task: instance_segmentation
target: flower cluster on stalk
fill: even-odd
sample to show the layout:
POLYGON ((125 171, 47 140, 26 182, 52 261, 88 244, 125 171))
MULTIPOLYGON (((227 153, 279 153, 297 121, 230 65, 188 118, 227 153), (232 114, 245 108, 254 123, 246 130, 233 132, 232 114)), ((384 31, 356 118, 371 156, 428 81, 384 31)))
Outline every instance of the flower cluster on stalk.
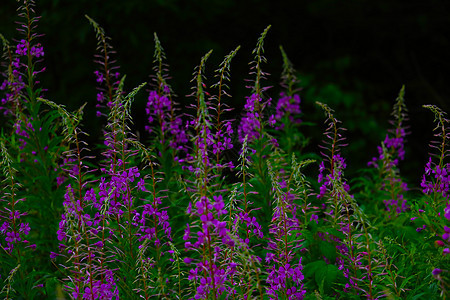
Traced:
MULTIPOLYGON (((434 135, 437 139, 430 142, 430 147, 436 150, 430 154, 429 160, 425 166, 425 172, 422 178, 421 185, 423 193, 427 196, 427 201, 428 207, 424 208, 435 215, 430 229, 435 231, 436 236, 440 236, 441 240, 436 240, 436 245, 443 248, 442 255, 447 256, 450 252, 450 172, 450 164, 446 160, 448 156, 448 141, 450 138, 450 130, 449 126, 450 120, 446 118, 446 113, 436 106, 432 105, 423 105, 434 114, 436 126, 434 135), (439 228, 437 231, 433 227, 439 228)), ((447 268, 436 268, 432 271, 432 275, 440 282, 442 293, 446 292, 448 285, 448 277, 442 276, 441 272, 448 273, 450 270, 447 268)), ((424 210, 419 209, 419 212, 424 212, 424 210)), ((421 231, 419 226, 416 231, 421 231)), ((423 224, 423 230, 427 226, 423 224)))
POLYGON ((243 144, 244 137, 248 135, 248 142, 250 143, 254 140, 259 139, 260 137, 262 126, 261 121, 262 123, 262 117, 259 111, 255 108, 256 105, 261 106, 261 96, 257 94, 252 94, 251 96, 247 97, 245 106, 244 107, 245 113, 241 121, 240 125, 238 129, 239 142, 243 144))
MULTIPOLYGON (((298 124, 302 122, 298 115, 301 114, 300 105, 301 100, 299 94, 294 94, 291 96, 287 95, 285 92, 281 92, 277 103, 276 108, 275 115, 271 116, 269 120, 269 124, 273 124, 273 121, 277 121, 280 122, 284 117, 288 117, 289 123, 294 124, 298 124)), ((279 127, 275 127, 276 130, 280 130, 284 128, 285 124, 283 122, 279 127)))
POLYGON ((29 235, 31 229, 28 222, 23 221, 23 217, 27 215, 27 212, 22 212, 19 210, 21 202, 25 201, 25 199, 18 198, 17 192, 20 186, 14 179, 15 172, 17 172, 12 165, 12 161, 10 156, 3 141, 1 140, 0 147, 2 158, 0 165, 2 168, 3 174, 2 178, 3 192, 0 198, 0 203, 4 203, 3 208, 0 212, 0 216, 3 221, 0 224, 0 233, 3 237, 2 240, 2 248, 11 254, 16 245, 20 243, 26 247, 30 246, 34 248, 36 245, 30 245, 28 240, 26 240, 26 236, 29 235))
POLYGON ((344 158, 339 154, 335 154, 332 158, 333 166, 331 169, 333 173, 325 174, 326 170, 324 161, 320 162, 319 169, 318 181, 321 185, 319 191, 318 198, 323 198, 327 192, 333 188, 332 183, 336 181, 342 181, 343 186, 345 191, 349 193, 350 187, 343 177, 343 172, 347 166, 344 158))
POLYGON ((35 130, 32 124, 33 118, 25 115, 19 117, 17 113, 27 106, 29 111, 33 111, 32 102, 36 99, 28 99, 29 95, 25 91, 26 87, 34 88, 40 82, 36 80, 38 74, 45 71, 45 67, 38 69, 38 63, 42 62, 44 54, 44 48, 36 39, 41 36, 33 31, 36 28, 39 17, 35 17, 31 19, 27 8, 32 9, 34 3, 31 1, 26 1, 24 6, 21 7, 19 16, 31 22, 18 30, 22 35, 26 36, 26 39, 22 39, 16 43, 15 51, 1 34, 0 37, 3 41, 4 47, 4 55, 5 59, 8 63, 6 73, 3 74, 5 78, 0 86, 0 90, 5 90, 4 98, 0 99, 0 111, 5 115, 15 115, 13 126, 20 142, 20 149, 24 149, 27 143, 26 140, 30 138, 30 132, 35 130))
POLYGON ((94 73, 97 84, 97 100, 96 109, 97 107, 96 116, 98 117, 103 116, 107 116, 109 111, 114 104, 114 98, 119 88, 120 80, 119 66, 116 65, 116 61, 111 57, 116 53, 109 42, 110 38, 106 36, 103 28, 92 19, 90 17, 86 16, 92 26, 93 26, 96 33, 97 41, 97 48, 98 52, 95 56, 95 63, 97 63, 99 67, 94 73))
POLYGON ((170 92, 170 88, 166 85, 159 89, 163 91, 160 95, 158 91, 152 90, 149 93, 148 100, 145 111, 148 117, 148 125, 144 126, 148 133, 152 133, 155 126, 160 131, 159 142, 163 144, 167 141, 170 147, 173 149, 185 152, 187 151, 186 145, 189 139, 188 139, 181 116, 175 114, 170 92))
POLYGON ((395 128, 389 130, 389 134, 387 134, 385 139, 378 148, 378 156, 372 158, 368 165, 378 169, 382 178, 381 189, 387 195, 388 199, 383 201, 387 211, 396 215, 407 210, 408 208, 407 202, 403 194, 409 190, 407 184, 403 182, 399 174, 399 162, 405 159, 405 151, 404 147, 407 134, 406 128, 404 123, 407 119, 407 110, 404 101, 404 85, 399 93, 393 108, 392 114, 393 118, 390 122, 395 128))
POLYGON ((183 238, 186 250, 194 250, 198 252, 204 253, 201 259, 187 257, 184 259, 185 263, 191 266, 188 279, 191 281, 196 281, 198 285, 194 299, 207 299, 208 295, 212 295, 219 296, 223 294, 226 288, 225 283, 230 275, 235 271, 232 267, 224 268, 223 255, 223 247, 234 247, 235 243, 230 236, 230 231, 224 218, 227 213, 222 195, 213 196, 212 202, 208 197, 202 197, 194 206, 190 205, 187 212, 199 220, 198 225, 191 225, 187 224, 183 238), (196 231, 193 231, 194 227, 196 231))
MULTIPOLYGON (((5 91, 4 97, 0 101, 0 111, 3 111, 3 115, 8 115, 13 114, 15 109, 19 106, 19 102, 18 98, 22 91, 25 87, 24 77, 22 73, 20 59, 17 57, 11 58, 10 65, 8 68, 8 73, 10 74, 5 74, 6 79, 4 80, 0 86, 0 90, 5 91)), ((9 48, 7 51, 11 51, 9 48)))
POLYGON ((327 105, 317 102, 326 113, 328 126, 324 134, 326 138, 324 142, 326 146, 321 147, 329 152, 329 154, 321 153, 325 158, 324 162, 320 164, 318 181, 322 183, 318 197, 327 200, 322 206, 325 210, 324 214, 328 216, 327 221, 337 230, 342 233, 339 237, 333 234, 321 235, 334 243, 336 248, 336 252, 341 255, 334 262, 343 273, 348 280, 345 286, 344 292, 352 292, 358 295, 362 292, 369 298, 375 295, 372 270, 374 266, 374 262, 371 258, 371 239, 367 232, 366 227, 364 214, 359 207, 354 198, 349 192, 350 188, 344 177, 343 172, 346 167, 345 159, 340 155, 340 148, 345 146, 345 139, 340 132, 344 129, 338 126, 340 121, 335 118, 332 110, 327 105), (329 168, 324 167, 326 162, 329 168), (327 171, 327 176, 323 171, 327 171))
POLYGON ((424 193, 428 195, 432 193, 437 193, 442 195, 445 199, 449 199, 450 181, 450 164, 446 164, 442 166, 437 165, 439 164, 434 163, 430 156, 429 159, 425 167, 425 171, 422 177, 421 186, 424 193), (431 180, 427 180, 428 177, 431 180))
MULTIPOLYGON (((75 198, 76 193, 70 184, 66 187, 66 192, 64 196, 64 203, 65 213, 62 214, 57 235, 60 242, 59 247, 59 253, 51 253, 50 258, 55 259, 59 256, 64 258, 68 261, 72 261, 72 266, 66 266, 69 272, 68 277, 70 281, 65 287, 67 291, 71 293, 72 297, 76 299, 80 297, 83 299, 118 299, 119 295, 116 280, 111 269, 106 266, 104 257, 107 247, 106 243, 111 243, 113 232, 110 228, 105 227, 106 216, 97 212, 93 217, 90 212, 104 200, 102 196, 98 201, 97 196, 93 189, 87 190, 84 196, 80 199, 75 198), (105 238, 105 231, 107 234, 105 238)), ((108 207, 104 203, 102 207, 108 207)))
POLYGON ((299 208, 295 202, 296 197, 287 186, 286 181, 278 176, 270 163, 268 163, 269 172, 272 182, 276 205, 273 214, 272 221, 269 228, 269 232, 271 236, 268 243, 266 256, 265 260, 268 273, 267 282, 270 286, 266 289, 270 299, 280 299, 280 296, 284 295, 289 299, 302 299, 306 291, 303 286, 302 280, 304 279, 302 262, 302 258, 297 258, 295 254, 300 252, 298 248, 300 233, 300 222, 297 216, 299 208))

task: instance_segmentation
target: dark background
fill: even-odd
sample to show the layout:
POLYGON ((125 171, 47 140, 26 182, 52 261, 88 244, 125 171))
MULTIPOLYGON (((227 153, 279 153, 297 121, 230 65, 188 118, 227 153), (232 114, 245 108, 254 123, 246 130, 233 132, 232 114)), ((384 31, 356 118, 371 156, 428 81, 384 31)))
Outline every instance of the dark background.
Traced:
MULTIPOLYGON (((47 88, 46 97, 74 109, 88 101, 88 110, 84 129, 95 136, 101 126, 94 113, 96 95, 93 57, 96 46, 95 34, 84 15, 88 15, 98 22, 112 39, 111 45, 117 50, 117 58, 122 74, 127 74, 126 88, 130 90, 143 81, 148 81, 152 73, 154 44, 153 33, 157 33, 165 50, 170 69, 172 87, 178 96, 177 101, 184 105, 190 101, 185 95, 189 94, 193 69, 208 50, 215 49, 207 65, 210 79, 224 56, 238 45, 243 46, 232 64, 231 91, 235 107, 240 108, 250 91, 245 89, 244 79, 250 78, 248 64, 252 58, 251 52, 260 34, 268 24, 273 25, 265 42, 265 54, 269 62, 263 69, 272 74, 265 83, 275 87, 268 92, 274 97, 279 93, 279 80, 282 62, 278 47, 282 45, 299 73, 304 120, 317 122, 318 127, 306 129, 318 138, 312 141, 314 149, 320 140, 322 113, 313 103, 317 100, 327 103, 336 110, 336 116, 348 130, 347 135, 350 145, 347 151, 351 177, 356 169, 365 165, 376 152, 376 147, 385 136, 392 105, 402 85, 406 86, 406 101, 410 115, 411 134, 408 139, 407 158, 402 166, 403 174, 416 185, 423 170, 433 129, 433 115, 422 107, 423 104, 435 104, 447 111, 450 86, 447 81, 449 66, 450 1, 442 0, 416 1, 370 0, 317 0, 313 1, 233 0, 76 0, 36 0, 36 12, 41 16, 38 31, 45 34, 41 39, 45 49, 45 63, 47 70, 41 77, 43 87, 47 88)), ((10 40, 20 38, 15 29, 17 1, 0 0, 0 32, 10 40)), ((146 99, 145 93, 141 93, 134 106, 136 129, 142 132, 145 120, 144 110, 146 99)))

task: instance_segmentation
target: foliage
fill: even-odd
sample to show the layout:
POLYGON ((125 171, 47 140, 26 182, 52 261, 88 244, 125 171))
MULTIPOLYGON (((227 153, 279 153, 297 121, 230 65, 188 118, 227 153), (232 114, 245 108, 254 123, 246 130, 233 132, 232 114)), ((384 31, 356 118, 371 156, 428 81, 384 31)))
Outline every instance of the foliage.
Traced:
POLYGON ((166 299, 351 299, 449 297, 450 220, 448 144, 449 122, 444 111, 433 105, 425 106, 435 115, 436 129, 432 149, 419 190, 410 189, 403 180, 398 162, 405 159, 404 145, 407 134, 407 113, 403 86, 394 104, 390 129, 374 157, 357 178, 347 180, 344 173, 347 165, 343 150, 347 145, 346 132, 334 109, 322 102, 316 103, 325 114, 325 127, 319 153, 309 150, 315 141, 305 134, 305 126, 315 124, 303 107, 297 75, 285 51, 280 47, 283 64, 279 96, 272 99, 265 70, 264 43, 271 26, 264 30, 257 41, 250 66, 249 92, 242 113, 234 111, 229 104, 231 67, 240 47, 230 51, 216 70, 211 85, 207 68, 212 49, 203 56, 193 74, 190 113, 182 113, 171 86, 164 49, 155 33, 154 72, 149 83, 143 83, 129 92, 113 58, 114 50, 104 30, 92 19, 87 17, 97 36, 97 115, 105 124, 98 144, 101 154, 93 158, 82 127, 84 106, 73 113, 64 106, 46 98, 38 80, 45 52, 39 42, 33 1, 24 1, 19 10, 22 21, 19 31, 22 36, 13 47, 2 35, 5 62, 2 107, 8 122, 2 125, 0 141, 1 161, 0 252, 0 294, 7 299, 61 298, 82 299, 132 299, 136 297, 166 299), (132 108, 135 97, 146 89, 149 97, 146 107, 148 140, 140 140, 133 130, 132 108))

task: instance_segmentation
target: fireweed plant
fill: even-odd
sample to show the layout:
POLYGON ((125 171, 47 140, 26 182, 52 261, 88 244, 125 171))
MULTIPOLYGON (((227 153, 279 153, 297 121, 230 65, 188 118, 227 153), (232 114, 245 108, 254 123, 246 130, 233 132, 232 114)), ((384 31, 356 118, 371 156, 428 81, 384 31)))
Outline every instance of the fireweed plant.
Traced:
POLYGON ((368 165, 376 168, 379 173, 379 189, 385 193, 386 200, 383 200, 387 212, 391 215, 395 216, 408 208, 403 193, 408 190, 407 184, 403 182, 399 174, 399 162, 405 159, 405 153, 404 146, 407 133, 407 128, 404 123, 407 119, 407 111, 404 99, 405 88, 403 86, 399 93, 393 108, 392 115, 393 119, 389 122, 394 126, 389 131, 385 139, 378 148, 378 156, 372 158, 368 165))
POLYGON ((390 130, 366 168, 356 178, 348 179, 343 175, 346 167, 345 127, 338 119, 339 113, 324 103, 316 103, 325 113, 324 141, 314 141, 305 134, 304 127, 315 123, 304 110, 298 77, 285 51, 280 47, 283 64, 279 90, 266 84, 264 45, 270 26, 262 32, 251 55, 247 97, 241 99, 245 107, 241 113, 231 107, 231 80, 233 59, 247 50, 237 47, 226 55, 219 67, 211 68, 208 63, 212 50, 205 54, 193 72, 192 93, 187 99, 177 97, 170 84, 169 70, 163 48, 156 34, 153 67, 149 81, 129 90, 116 62, 111 41, 99 24, 87 16, 97 39, 96 66, 92 78, 98 90, 92 101, 100 121, 104 124, 97 145, 88 145, 83 127, 84 106, 71 112, 56 99, 47 99, 45 83, 38 82, 43 71, 45 53, 37 26, 39 20, 32 0, 20 1, 18 37, 10 39, 0 35, 3 46, 1 94, 0 173, 0 296, 6 299, 273 299, 397 299, 450 298, 450 217, 448 144, 450 128, 445 112, 433 105, 424 106, 436 116, 435 140, 420 183, 406 183, 400 173, 400 162, 406 163, 405 140, 408 133, 404 86, 394 103, 390 130), (131 115, 139 95, 146 96, 145 136, 136 136, 131 115), (98 157, 93 157, 90 152, 93 147, 100 149, 98 157), (314 153, 314 145, 321 145, 314 153))

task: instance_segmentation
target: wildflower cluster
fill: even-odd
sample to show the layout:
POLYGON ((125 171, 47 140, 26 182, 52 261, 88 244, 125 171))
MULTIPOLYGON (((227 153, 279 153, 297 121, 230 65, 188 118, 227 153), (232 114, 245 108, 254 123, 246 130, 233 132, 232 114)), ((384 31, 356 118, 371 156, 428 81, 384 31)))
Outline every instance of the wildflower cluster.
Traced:
POLYGON ((3 41, 3 47, 5 59, 8 63, 7 73, 4 75, 5 79, 0 86, 0 90, 5 91, 4 96, 1 100, 0 112, 3 110, 3 114, 6 115, 13 114, 16 108, 19 104, 18 98, 25 86, 24 80, 23 76, 21 72, 21 66, 20 61, 18 56, 17 58, 18 53, 13 53, 11 48, 8 42, 4 37, 0 35, 3 41))
MULTIPOLYGON (((189 139, 185 131, 183 120, 181 116, 176 114, 177 110, 173 97, 171 89, 167 82, 169 78, 167 74, 167 67, 164 62, 165 58, 164 51, 156 34, 154 34, 155 46, 154 61, 155 65, 154 70, 156 74, 153 78, 153 82, 152 91, 150 89, 145 111, 148 117, 148 125, 145 126, 145 131, 152 133, 156 127, 159 130, 158 135, 158 142, 162 145, 168 144, 169 147, 184 154, 187 152, 187 144, 189 139)), ((159 150, 165 152, 164 148, 159 150)))
POLYGON ((256 108, 265 106, 262 102, 261 96, 257 94, 252 94, 251 96, 247 97, 245 107, 244 105, 245 114, 242 119, 239 129, 238 127, 239 142, 243 143, 245 136, 248 136, 248 142, 251 142, 261 137, 262 125, 262 119, 261 112, 256 108))
MULTIPOLYGON (((273 118, 277 121, 281 121, 283 117, 287 117, 291 123, 295 124, 297 123, 301 123, 301 120, 297 116, 301 113, 300 106, 300 97, 297 93, 292 96, 289 96, 282 92, 279 97, 276 107, 276 112, 273 118)), ((284 125, 283 123, 280 127, 275 129, 283 129, 284 125)))
POLYGON ((208 198, 204 197, 195 203, 195 208, 189 208, 188 213, 197 216, 201 222, 193 228, 198 227, 198 232, 191 232, 191 227, 188 223, 183 237, 186 250, 196 250, 204 253, 201 260, 185 257, 184 262, 191 266, 188 279, 191 281, 196 281, 196 290, 195 299, 206 299, 209 294, 219 298, 226 290, 225 284, 233 271, 231 267, 226 268, 227 263, 223 256, 223 247, 234 247, 234 242, 229 236, 229 230, 227 227, 227 222, 223 221, 223 217, 227 212, 224 208, 223 197, 220 195, 215 197, 212 202, 208 198))
MULTIPOLYGON (((264 126, 264 119, 263 112, 266 107, 271 105, 272 98, 265 99, 262 94, 270 87, 262 87, 262 80, 269 74, 262 71, 261 64, 267 60, 263 55, 264 51, 263 44, 264 46, 264 40, 271 26, 268 26, 261 35, 255 48, 252 53, 255 54, 255 59, 252 63, 251 72, 256 75, 254 82, 254 86, 252 86, 252 95, 246 98, 246 103, 244 107, 244 114, 242 117, 238 131, 239 142, 242 144, 246 136, 248 135, 247 142, 251 143, 255 140, 261 139, 264 126)), ((275 124, 272 116, 268 121, 271 125, 275 124)))
MULTIPOLYGON (((17 182, 14 182, 14 176, 17 172, 12 165, 12 161, 5 144, 2 140, 0 146, 1 150, 2 160, 1 165, 4 176, 3 176, 3 181, 6 185, 5 189, 6 191, 1 199, 2 203, 6 203, 2 216, 3 220, 0 227, 0 232, 3 237, 2 239, 3 249, 8 252, 11 253, 17 244, 23 244, 29 247, 29 242, 25 238, 30 232, 30 228, 29 223, 23 221, 24 217, 28 213, 20 211, 21 202, 25 201, 25 199, 19 199, 17 193, 20 186, 17 182)), ((20 252, 17 253, 20 259, 20 252)))
POLYGON ((399 93, 393 108, 391 124, 395 127, 386 136, 384 141, 378 148, 378 157, 373 157, 368 165, 378 169, 381 179, 381 190, 384 191, 388 199, 383 200, 386 210, 397 215, 405 211, 408 207, 406 199, 404 197, 404 192, 408 191, 408 186, 402 180, 399 174, 399 162, 405 159, 405 151, 404 147, 406 134, 406 128, 404 123, 407 119, 407 111, 404 100, 404 85, 399 93))
MULTIPOLYGON (((295 203, 295 194, 290 191, 285 180, 277 181, 277 177, 270 162, 268 166, 272 182, 277 204, 275 207, 269 232, 273 237, 268 244, 268 251, 265 258, 268 274, 267 282, 269 286, 267 293, 272 299, 279 299, 280 295, 291 299, 302 299, 306 291, 303 285, 304 276, 302 272, 303 268, 301 256, 298 260, 295 256, 299 244, 300 230, 300 221, 297 215, 299 208, 295 203)), ((300 168, 311 161, 299 166, 295 171, 300 172, 300 168)), ((302 173, 296 175, 304 180, 302 173)))
POLYGON ((421 186, 425 194, 436 193, 440 193, 444 198, 448 199, 449 195, 448 194, 449 190, 450 178, 450 168, 448 164, 442 167, 441 167, 432 161, 431 157, 430 157, 425 167, 425 172, 422 179, 421 186), (426 179, 427 177, 432 177, 431 182, 426 179))
POLYGON ((438 125, 435 130, 437 131, 435 136, 441 140, 432 142, 432 148, 437 149, 437 153, 431 154, 425 168, 425 173, 422 179, 421 186, 425 194, 434 196, 432 204, 432 207, 437 210, 441 210, 449 204, 449 201, 450 165, 445 161, 448 154, 448 145, 447 145, 449 137, 448 125, 449 121, 445 116, 445 112, 434 106, 425 106, 428 108, 434 113, 438 125), (427 177, 432 177, 428 181, 427 177), (433 161, 437 158, 437 162, 433 161))
POLYGON ((33 1, 24 0, 19 10, 22 20, 16 45, 11 46, 3 36, 4 80, 0 87, 1 110, 8 121, 2 125, 0 136, 0 296, 6 299, 135 299, 311 299, 343 298, 350 299, 449 297, 450 221, 448 142, 450 136, 445 112, 435 106, 425 106, 434 113, 437 126, 430 156, 418 191, 407 188, 399 171, 400 161, 407 161, 405 144, 407 133, 403 86, 394 106, 392 126, 364 174, 351 181, 343 175, 347 165, 343 149, 346 145, 341 123, 327 104, 317 102, 327 117, 320 155, 305 150, 314 148, 303 129, 313 114, 303 114, 308 99, 300 93, 298 76, 282 47, 283 69, 277 102, 272 100, 269 88, 262 83, 269 75, 261 69, 265 62, 263 45, 270 26, 259 37, 250 62, 251 89, 241 112, 236 112, 229 104, 232 97, 229 85, 232 61, 241 47, 230 51, 210 78, 205 66, 213 50, 204 54, 194 72, 190 110, 183 111, 170 84, 164 51, 156 34, 153 73, 149 81, 127 92, 125 77, 120 75, 109 38, 93 19, 87 17, 96 32, 97 44, 95 79, 97 84, 97 116, 105 116, 97 158, 91 155, 82 127, 84 106, 70 113, 65 106, 44 98, 36 76, 45 69, 39 67, 45 52, 38 39, 33 1), (135 105, 142 105, 146 114, 145 134, 136 134, 131 116, 135 105), (146 89, 146 103, 134 103, 136 95, 146 89))
POLYGON ((107 110, 112 108, 114 101, 114 97, 119 87, 120 79, 119 81, 120 74, 118 71, 119 67, 115 63, 117 62, 111 58, 115 53, 109 42, 110 38, 106 36, 104 30, 93 19, 88 16, 86 17, 94 28, 97 36, 97 48, 98 52, 95 56, 95 62, 99 65, 99 69, 94 72, 97 84, 97 102, 96 106, 97 110, 96 113, 97 117, 103 116, 107 116, 108 114, 107 110), (101 111, 106 109, 106 111, 101 111))

